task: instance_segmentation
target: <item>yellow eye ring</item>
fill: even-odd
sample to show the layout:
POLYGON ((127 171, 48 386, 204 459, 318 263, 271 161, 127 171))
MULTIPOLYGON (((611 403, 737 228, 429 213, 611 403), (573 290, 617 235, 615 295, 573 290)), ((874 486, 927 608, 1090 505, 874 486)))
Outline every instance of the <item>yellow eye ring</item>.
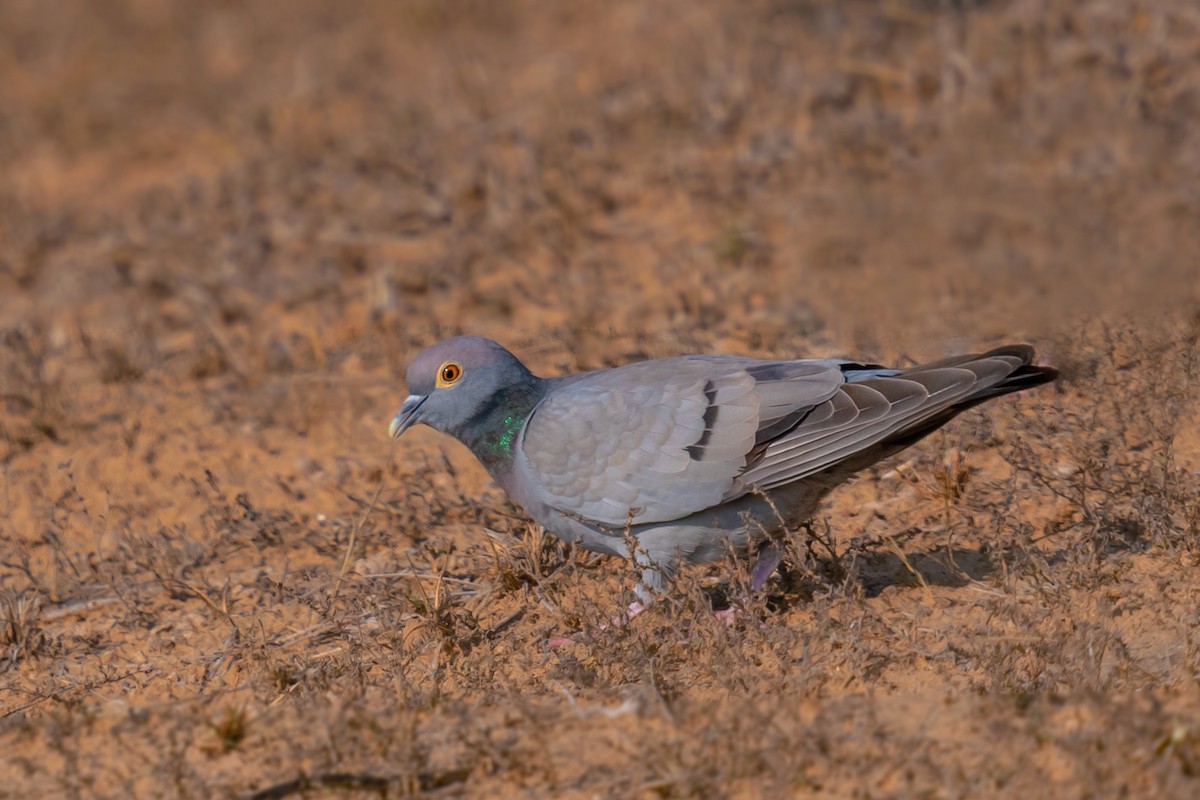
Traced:
POLYGON ((453 385, 461 378, 463 371, 461 366, 454 362, 445 362, 439 369, 437 374, 436 385, 437 388, 446 388, 453 385))

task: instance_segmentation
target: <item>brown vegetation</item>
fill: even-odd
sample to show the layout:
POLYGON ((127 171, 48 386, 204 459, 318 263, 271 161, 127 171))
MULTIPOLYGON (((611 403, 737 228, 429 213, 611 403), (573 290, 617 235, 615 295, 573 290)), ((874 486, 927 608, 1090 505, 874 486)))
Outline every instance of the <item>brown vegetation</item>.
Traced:
POLYGON ((1188 0, 612 2, 441 0, 216 4, 137 0, 14 2, 0 4, 0 564, 0 797, 381 796, 730 797, 1195 796, 1200 760, 1200 407, 1200 14, 1188 0), (1058 385, 987 405, 835 494, 763 596, 747 597, 744 559, 686 571, 669 600, 622 627, 608 624, 630 598, 636 575, 627 565, 567 548, 526 523, 461 446, 422 428, 392 447, 385 428, 403 395, 403 365, 418 348, 456 331, 491 335, 544 375, 700 350, 774 356, 846 354, 899 364, 1009 341, 1032 341, 1064 374, 1058 385), (712 617, 714 602, 742 607, 732 627, 712 617))

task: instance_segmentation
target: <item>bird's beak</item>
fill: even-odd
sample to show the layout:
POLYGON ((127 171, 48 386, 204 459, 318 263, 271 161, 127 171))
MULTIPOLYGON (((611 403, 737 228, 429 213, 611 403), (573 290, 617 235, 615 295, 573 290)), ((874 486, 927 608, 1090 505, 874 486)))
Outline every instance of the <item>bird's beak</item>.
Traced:
POLYGON ((403 403, 399 411, 391 421, 388 428, 389 437, 396 439, 413 424, 417 421, 417 412, 428 396, 410 395, 403 403))

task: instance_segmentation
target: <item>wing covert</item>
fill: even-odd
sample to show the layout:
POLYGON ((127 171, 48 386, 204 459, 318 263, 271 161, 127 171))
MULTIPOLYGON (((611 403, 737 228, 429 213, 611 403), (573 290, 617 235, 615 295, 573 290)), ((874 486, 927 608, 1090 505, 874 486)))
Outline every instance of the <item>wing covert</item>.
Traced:
POLYGON ((537 406, 523 434, 522 454, 543 502, 561 511, 616 528, 683 518, 746 492, 741 476, 765 429, 793 424, 791 420, 835 394, 843 381, 835 362, 766 362, 730 357, 699 356, 645 362, 586 375, 556 389, 537 406))

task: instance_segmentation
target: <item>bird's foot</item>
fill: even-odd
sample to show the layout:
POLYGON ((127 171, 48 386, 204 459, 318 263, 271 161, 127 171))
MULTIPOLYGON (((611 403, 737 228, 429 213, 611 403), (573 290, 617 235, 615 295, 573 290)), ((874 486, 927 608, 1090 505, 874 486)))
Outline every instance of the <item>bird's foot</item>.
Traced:
POLYGON ((742 612, 738 609, 734 607, 730 607, 724 609, 714 610, 713 614, 715 618, 722 622, 727 626, 732 626, 736 624, 742 612))
POLYGON ((624 615, 612 618, 608 623, 603 623, 595 629, 584 629, 571 634, 550 637, 545 644, 550 649, 556 649, 573 643, 591 641, 598 641, 601 633, 612 628, 618 628, 622 627, 646 610, 647 606, 639 601, 634 601, 628 606, 624 615))
POLYGON ((546 647, 552 650, 556 650, 571 644, 586 640, 586 631, 578 631, 572 634, 553 636, 546 640, 546 647))

